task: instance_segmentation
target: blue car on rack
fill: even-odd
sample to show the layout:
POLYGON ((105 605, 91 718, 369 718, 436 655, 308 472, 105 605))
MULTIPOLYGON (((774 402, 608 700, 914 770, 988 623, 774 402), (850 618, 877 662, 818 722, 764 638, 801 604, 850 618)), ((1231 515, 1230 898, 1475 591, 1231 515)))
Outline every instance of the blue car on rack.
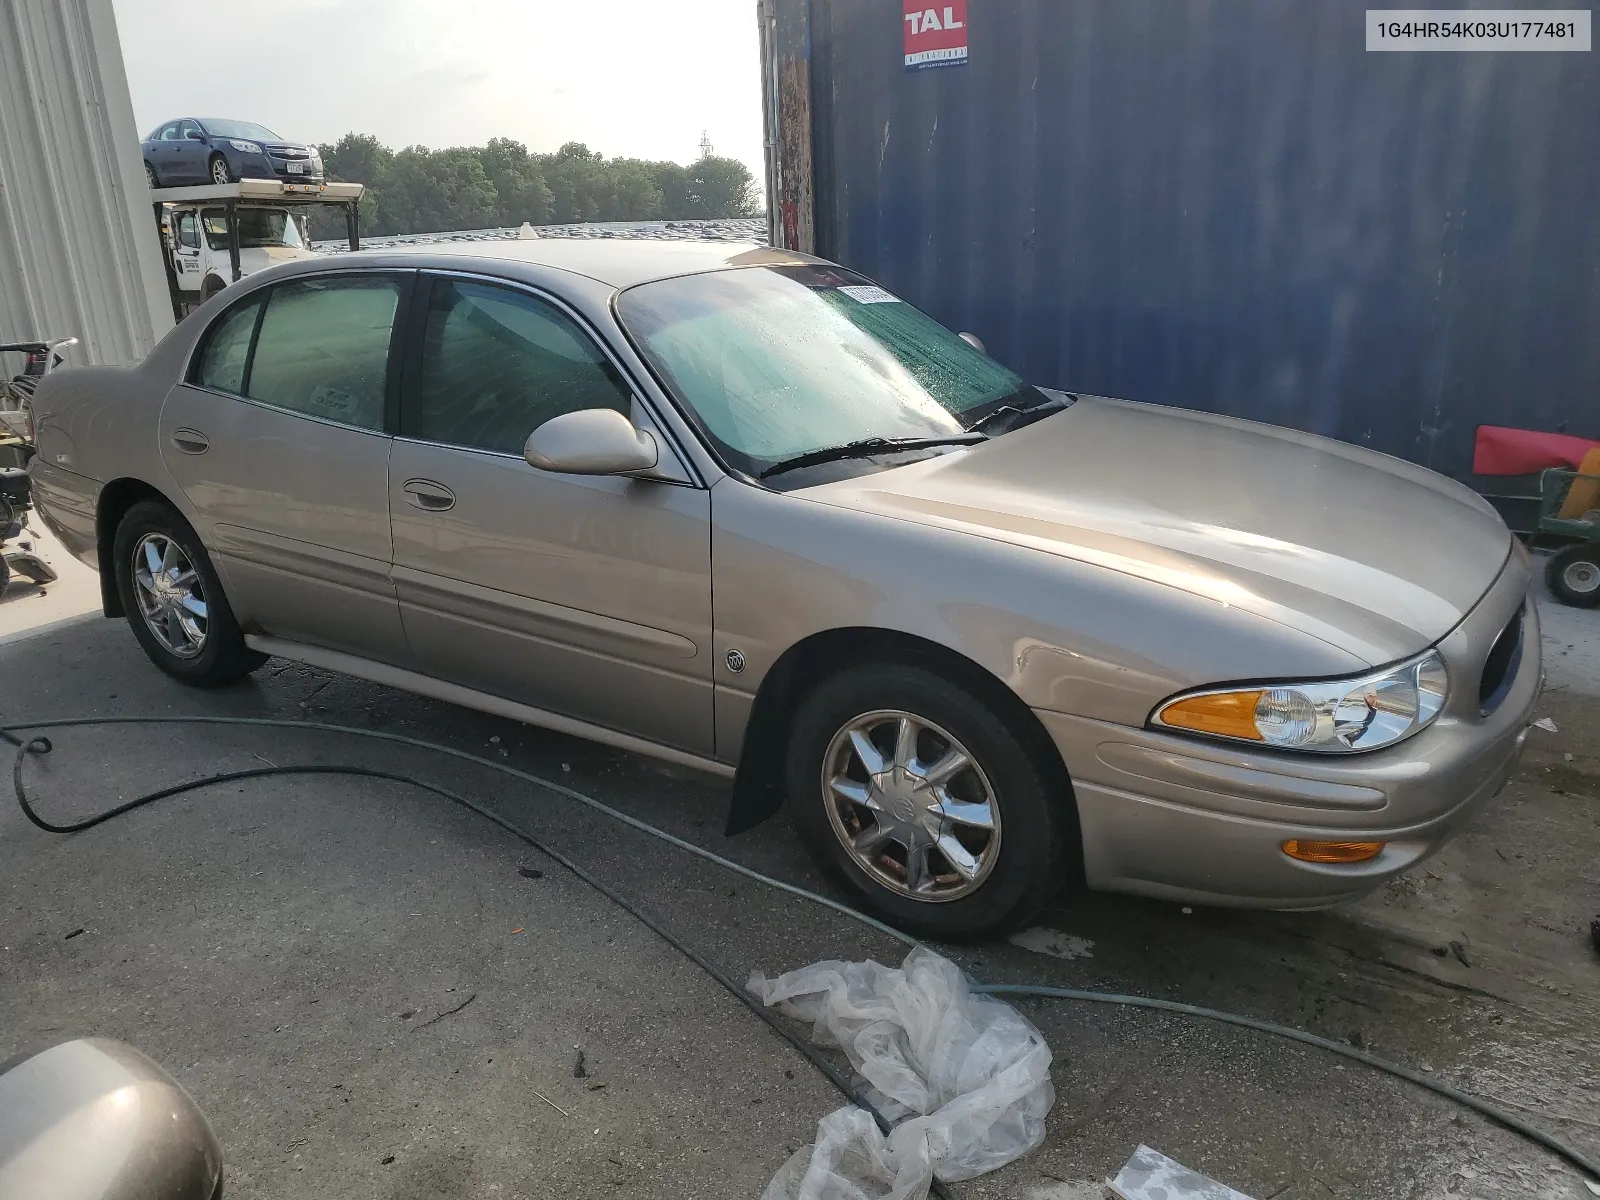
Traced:
POLYGON ((163 124, 143 139, 142 148, 147 179, 151 188, 211 184, 226 184, 249 178, 271 179, 294 184, 321 184, 324 180, 323 165, 316 146, 285 140, 259 124, 245 121, 210 118, 180 118, 163 124))

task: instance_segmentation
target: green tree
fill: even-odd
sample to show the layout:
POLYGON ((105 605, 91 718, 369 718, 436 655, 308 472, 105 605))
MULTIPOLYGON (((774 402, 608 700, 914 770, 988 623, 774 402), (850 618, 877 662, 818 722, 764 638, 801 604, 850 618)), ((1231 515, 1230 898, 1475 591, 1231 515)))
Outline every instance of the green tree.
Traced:
POLYGON ((485 172, 480 149, 463 147, 434 151, 416 145, 397 152, 384 181, 383 214, 404 227, 395 232, 437 232, 488 228, 497 225, 500 215, 499 194, 485 172))
POLYGON ((568 143, 543 160, 542 166, 553 197, 552 220, 558 223, 582 222, 598 220, 600 209, 599 197, 603 158, 598 152, 591 152, 583 143, 568 143))
POLYGON ((529 153, 524 145, 511 139, 497 138, 489 141, 482 150, 482 160, 486 174, 497 190, 502 225, 513 226, 527 222, 537 225, 549 222, 554 199, 537 159, 529 153))
MULTIPOLYGON (((708 155, 687 168, 671 162, 607 158, 581 143, 568 143, 548 155, 531 153, 523 143, 498 137, 481 146, 432 150, 417 145, 393 152, 372 135, 351 133, 320 148, 330 180, 363 182, 362 227, 369 234, 437 232, 517 225, 598 221, 712 219, 757 214, 756 187, 750 171, 736 160, 708 155)), ((334 214, 318 213, 313 216, 313 235, 322 239, 343 236, 342 221, 334 214)))
POLYGON ((669 220, 688 219, 693 215, 689 195, 688 170, 680 164, 668 161, 651 164, 654 180, 663 197, 662 217, 669 220))
POLYGON ((656 181, 652 164, 640 159, 611 160, 605 167, 609 185, 605 202, 601 206, 601 220, 617 221, 662 219, 665 215, 663 194, 656 181))
MULTIPOLYGON (((389 232, 381 212, 382 182, 393 160, 393 153, 373 135, 346 133, 337 143, 319 145, 327 179, 334 181, 362 182, 366 187, 360 206, 360 217, 363 231, 371 233, 389 232)), ((322 209, 313 209, 311 225, 313 238, 335 238, 345 235, 343 215, 322 209)))
POLYGON ((695 216, 704 219, 757 216, 759 212, 754 178, 750 170, 740 161, 722 156, 708 155, 691 165, 687 172, 687 184, 690 201, 695 216))

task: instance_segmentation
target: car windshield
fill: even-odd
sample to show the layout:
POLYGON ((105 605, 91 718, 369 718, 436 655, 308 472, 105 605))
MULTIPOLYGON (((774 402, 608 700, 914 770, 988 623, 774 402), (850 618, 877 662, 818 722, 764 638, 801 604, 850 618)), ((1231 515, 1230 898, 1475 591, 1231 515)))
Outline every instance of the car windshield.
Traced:
POLYGON ((203 122, 205 128, 212 136, 258 140, 277 140, 277 135, 263 126, 250 122, 231 120, 206 118, 203 122))
MULTIPOLYGON (((299 228, 286 209, 270 209, 242 208, 237 210, 241 248, 282 247, 305 248, 299 228)), ((221 210, 211 209, 204 212, 203 219, 206 236, 212 251, 224 251, 228 250, 228 230, 226 214, 221 210)))
POLYGON ((1047 400, 1021 379, 918 310, 861 277, 839 268, 808 265, 748 268, 679 277, 636 286, 621 293, 617 308, 623 325, 732 467, 756 476, 774 464, 816 451, 869 439, 938 438, 961 434, 972 422, 1007 403, 1026 408, 1047 400))

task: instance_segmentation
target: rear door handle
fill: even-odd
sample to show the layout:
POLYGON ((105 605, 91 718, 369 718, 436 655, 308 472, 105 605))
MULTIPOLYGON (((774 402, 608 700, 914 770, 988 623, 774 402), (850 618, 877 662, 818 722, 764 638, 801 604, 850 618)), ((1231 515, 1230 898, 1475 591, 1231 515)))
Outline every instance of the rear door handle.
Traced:
POLYGON ((209 448, 209 440, 200 432, 192 429, 181 428, 174 431, 171 437, 171 441, 175 448, 184 453, 193 455, 204 454, 209 448))
POLYGON ((454 507, 456 500, 454 493, 442 485, 429 480, 419 479, 405 481, 403 488, 409 502, 417 508, 432 512, 446 511, 454 507))

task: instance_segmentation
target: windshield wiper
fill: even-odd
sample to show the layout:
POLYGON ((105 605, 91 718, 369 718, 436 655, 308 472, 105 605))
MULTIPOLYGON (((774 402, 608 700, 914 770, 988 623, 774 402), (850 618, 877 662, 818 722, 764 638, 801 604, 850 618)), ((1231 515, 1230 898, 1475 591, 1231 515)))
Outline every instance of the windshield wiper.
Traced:
POLYGON ((840 460, 869 457, 883 453, 909 451, 952 445, 969 445, 987 441, 987 435, 970 429, 967 433, 935 437, 866 438, 839 446, 824 448, 783 460, 760 471, 759 478, 764 479, 793 470, 840 460))
POLYGON ((1023 416, 1038 417, 1069 407, 1075 400, 1071 395, 1060 398, 1046 397, 1036 404, 1023 406, 1006 403, 988 413, 968 426, 969 431, 982 432, 1005 419, 1023 416))

